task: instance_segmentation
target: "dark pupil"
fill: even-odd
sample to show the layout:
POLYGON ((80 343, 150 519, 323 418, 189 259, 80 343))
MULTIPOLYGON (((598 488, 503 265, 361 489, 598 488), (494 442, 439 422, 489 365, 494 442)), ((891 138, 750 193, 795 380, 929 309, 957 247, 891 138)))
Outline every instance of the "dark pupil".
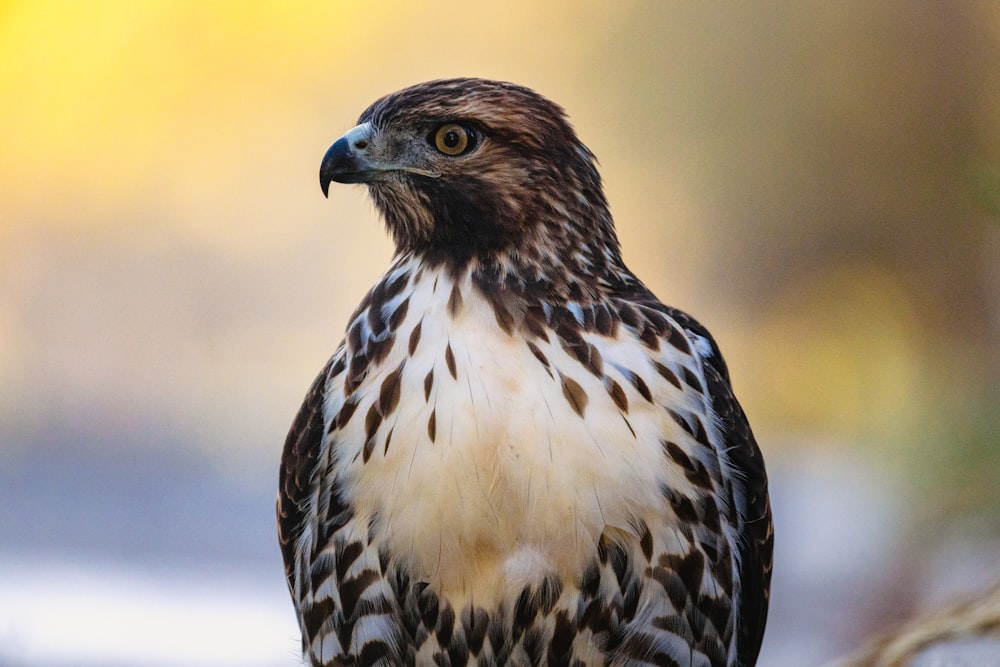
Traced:
POLYGON ((460 143, 460 139, 459 134, 453 130, 446 133, 443 139, 443 144, 449 148, 454 148, 460 143))

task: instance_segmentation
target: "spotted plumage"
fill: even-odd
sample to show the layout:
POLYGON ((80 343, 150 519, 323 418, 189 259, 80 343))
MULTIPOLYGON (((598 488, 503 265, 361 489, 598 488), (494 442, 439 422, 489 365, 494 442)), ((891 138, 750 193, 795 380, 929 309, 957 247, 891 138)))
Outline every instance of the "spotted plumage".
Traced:
POLYGON ((661 304, 624 264, 592 154, 577 139, 559 107, 524 87, 474 78, 423 83, 380 99, 329 150, 320 169, 324 193, 331 181, 366 184, 397 245, 394 261, 352 316, 343 342, 313 384, 286 440, 277 509, 279 537, 308 662, 313 665, 512 665, 521 666, 660 665, 707 666, 754 665, 764 630, 771 566, 772 529, 763 461, 743 412, 732 393, 725 364, 710 334, 686 314, 661 304))

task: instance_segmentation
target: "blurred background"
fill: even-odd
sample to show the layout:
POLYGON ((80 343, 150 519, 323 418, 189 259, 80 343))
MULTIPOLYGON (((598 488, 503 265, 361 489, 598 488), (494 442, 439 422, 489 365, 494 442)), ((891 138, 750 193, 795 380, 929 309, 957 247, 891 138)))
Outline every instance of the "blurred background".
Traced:
POLYGON ((374 98, 419 81, 462 74, 507 79, 532 87, 566 107, 583 141, 598 155, 628 263, 662 299, 692 313, 716 334, 769 465, 777 543, 771 611, 761 665, 816 665, 857 647, 870 633, 959 592, 979 590, 1000 574, 1000 5, 989 2, 510 2, 503 5, 435 2, 64 2, 0 1, 0 666, 297 666, 298 638, 274 535, 273 504, 282 439, 310 382, 337 345, 349 314, 389 261, 392 248, 361 187, 337 187, 323 200, 316 175, 324 151, 374 98))

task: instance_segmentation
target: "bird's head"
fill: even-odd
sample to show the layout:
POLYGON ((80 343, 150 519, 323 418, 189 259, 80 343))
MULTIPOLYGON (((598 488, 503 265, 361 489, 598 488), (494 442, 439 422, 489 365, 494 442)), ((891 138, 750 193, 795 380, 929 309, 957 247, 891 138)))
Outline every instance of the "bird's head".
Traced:
POLYGON ((476 79, 449 79, 415 85, 379 99, 361 114, 357 125, 336 141, 323 158, 319 177, 325 194, 331 182, 366 184, 400 251, 420 253, 430 260, 465 265, 471 261, 513 257, 537 264, 586 255, 618 257, 618 245, 593 155, 577 138, 560 107, 529 89, 508 83, 476 79))

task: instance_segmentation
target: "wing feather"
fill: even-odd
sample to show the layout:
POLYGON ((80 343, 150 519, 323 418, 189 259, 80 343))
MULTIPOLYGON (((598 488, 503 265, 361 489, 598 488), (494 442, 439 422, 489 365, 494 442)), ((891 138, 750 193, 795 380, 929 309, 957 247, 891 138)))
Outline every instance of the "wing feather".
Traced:
POLYGON ((669 307, 670 315, 690 333, 702 338, 710 344, 710 353, 702 356, 707 387, 723 438, 725 453, 734 472, 734 494, 744 502, 739 503, 738 547, 741 589, 738 616, 738 659, 740 665, 755 665, 763 638, 768 610, 770 582, 773 562, 773 526, 767 486, 767 479, 763 457, 744 412, 733 392, 726 363, 715 341, 707 330, 687 314, 669 307))
POLYGON ((313 382, 295 419, 286 438, 279 473, 279 491, 276 505, 278 536, 289 586, 293 586, 295 567, 295 546, 308 510, 307 501, 312 491, 317 462, 321 449, 321 442, 325 434, 323 407, 330 371, 341 351, 339 349, 313 382))

